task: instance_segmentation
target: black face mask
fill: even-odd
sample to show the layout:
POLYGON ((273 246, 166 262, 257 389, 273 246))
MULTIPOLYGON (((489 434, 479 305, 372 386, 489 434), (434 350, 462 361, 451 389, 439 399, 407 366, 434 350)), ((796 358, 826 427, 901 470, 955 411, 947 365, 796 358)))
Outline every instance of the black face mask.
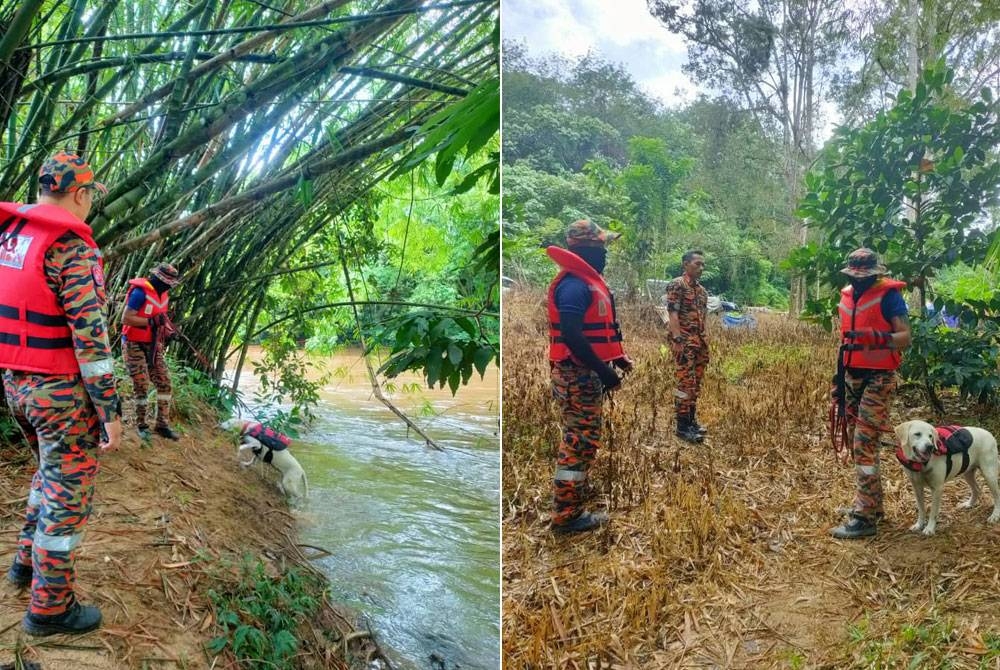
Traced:
POLYGON ((606 265, 607 253, 607 249, 603 247, 575 246, 569 250, 581 257, 599 273, 602 273, 606 265))
POLYGON ((855 295, 860 295, 874 284, 878 278, 877 276, 869 276, 871 277, 859 278, 851 278, 850 282, 854 290, 855 295))
POLYGON ((159 279, 154 277, 149 279, 150 283, 156 292, 161 295, 166 291, 168 291, 170 287, 168 286, 159 279))

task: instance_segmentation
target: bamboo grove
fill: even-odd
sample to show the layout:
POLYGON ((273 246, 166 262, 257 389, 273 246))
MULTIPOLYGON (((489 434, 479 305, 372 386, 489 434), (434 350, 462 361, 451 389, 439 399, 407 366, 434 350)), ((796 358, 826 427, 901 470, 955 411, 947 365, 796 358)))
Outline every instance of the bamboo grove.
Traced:
MULTIPOLYGON (((172 303, 186 335, 209 360, 214 375, 221 375, 232 342, 261 329, 257 321, 270 279, 287 271, 295 253, 320 233, 343 235, 348 255, 357 218, 348 215, 382 181, 413 168, 414 161, 455 138, 426 122, 470 101, 473 92, 498 89, 498 0, 318 2, 241 0, 154 2, 71 0, 0 0, 0 199, 30 202, 36 196, 33 176, 46 156, 62 149, 82 154, 95 168, 97 177, 110 191, 96 206, 89 221, 104 252, 111 305, 120 306, 127 278, 143 274, 157 260, 170 260, 182 270, 183 285, 172 303)), ((467 147, 470 154, 495 133, 467 147)))

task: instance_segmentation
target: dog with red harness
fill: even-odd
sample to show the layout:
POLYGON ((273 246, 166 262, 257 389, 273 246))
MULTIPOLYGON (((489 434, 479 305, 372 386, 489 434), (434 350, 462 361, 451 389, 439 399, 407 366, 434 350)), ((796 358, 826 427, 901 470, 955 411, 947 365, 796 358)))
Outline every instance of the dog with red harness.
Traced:
POLYGON ((271 465, 281 472, 281 478, 277 487, 289 498, 289 502, 295 505, 303 503, 307 495, 307 482, 304 470, 288 449, 291 439, 270 427, 257 422, 232 417, 219 425, 225 430, 238 430, 240 439, 238 453, 241 458, 248 451, 251 458, 240 463, 244 466, 250 466, 256 461, 271 465))
POLYGON ((1000 522, 1000 486, 998 480, 1000 469, 996 440, 990 432, 978 427, 944 426, 936 428, 925 421, 907 421, 895 427, 897 442, 896 457, 905 468, 916 498, 918 520, 909 530, 919 531, 928 536, 935 534, 944 483, 962 475, 971 488, 971 497, 958 507, 965 510, 976 506, 979 500, 979 486, 975 476, 977 470, 981 472, 991 492, 994 504, 988 523, 1000 522), (931 512, 926 516, 924 488, 931 489, 931 512))

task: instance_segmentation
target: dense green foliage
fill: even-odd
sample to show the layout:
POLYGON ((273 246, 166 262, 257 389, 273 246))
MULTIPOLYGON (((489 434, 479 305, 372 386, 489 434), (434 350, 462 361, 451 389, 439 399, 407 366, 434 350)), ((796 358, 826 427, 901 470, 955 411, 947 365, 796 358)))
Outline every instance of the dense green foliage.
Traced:
POLYGON ((607 273, 610 281, 632 294, 642 290, 644 279, 673 277, 680 273, 680 255, 689 248, 702 247, 707 255, 706 283, 710 290, 741 302, 786 306, 788 279, 777 265, 791 245, 790 230, 781 221, 784 215, 780 165, 775 148, 749 114, 741 113, 726 102, 702 99, 681 110, 668 110, 642 92, 624 69, 590 55, 573 62, 553 57, 539 60, 529 58, 516 43, 505 47, 504 76, 504 203, 503 207, 505 274, 521 281, 541 286, 553 276, 553 266, 538 247, 549 244, 564 244, 562 236, 567 224, 582 217, 626 233, 613 247, 607 273))

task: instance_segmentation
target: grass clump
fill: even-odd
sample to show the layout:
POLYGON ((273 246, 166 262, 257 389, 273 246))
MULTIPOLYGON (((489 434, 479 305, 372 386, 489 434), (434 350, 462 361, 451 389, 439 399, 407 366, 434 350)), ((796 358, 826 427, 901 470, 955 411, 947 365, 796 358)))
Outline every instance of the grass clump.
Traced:
POLYGON ((229 650, 241 667, 253 669, 288 668, 299 647, 296 631, 300 624, 316 613, 322 601, 323 586, 316 576, 290 568, 279 575, 270 575, 267 567, 261 560, 252 561, 247 557, 237 566, 238 578, 223 587, 210 590, 209 595, 221 633, 207 644, 208 652, 217 655, 229 650))

